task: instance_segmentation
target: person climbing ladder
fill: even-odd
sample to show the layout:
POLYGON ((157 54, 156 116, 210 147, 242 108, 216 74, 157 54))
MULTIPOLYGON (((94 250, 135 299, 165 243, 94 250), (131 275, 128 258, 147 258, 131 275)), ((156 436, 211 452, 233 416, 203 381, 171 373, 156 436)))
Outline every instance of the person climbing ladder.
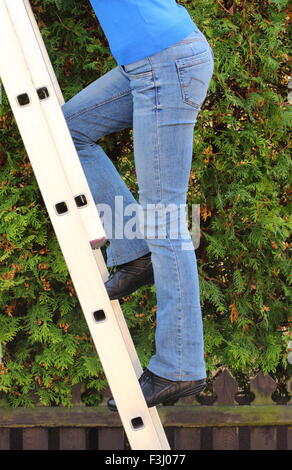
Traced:
MULTIPOLYGON (((116 197, 122 198, 124 208, 131 204, 138 204, 143 209, 140 218, 140 230, 143 236, 132 239, 110 237, 107 249, 107 267, 116 266, 116 270, 105 284, 111 300, 118 299, 133 292, 143 285, 155 282, 157 303, 155 342, 156 350, 139 380, 148 407, 176 402, 180 397, 198 393, 205 388, 206 382, 202 317, 196 256, 194 249, 183 249, 182 241, 192 242, 186 222, 179 225, 179 231, 173 236, 171 223, 179 214, 178 208, 186 204, 193 149, 193 133, 199 112, 206 98, 214 69, 213 51, 204 35, 193 21, 185 7, 172 0, 89 0, 105 34, 117 66, 96 80, 66 102, 62 107, 64 115, 96 205, 108 205, 114 215, 116 197), (134 159, 140 200, 135 199, 109 158, 98 143, 99 138, 126 128, 133 128, 134 159), (169 219, 164 216, 164 207, 173 207, 169 219), (152 222, 154 213, 158 216, 154 228, 152 222)), ((109 409, 117 411, 114 398, 108 400, 109 409)), ((128 219, 124 215, 123 224, 128 219)))

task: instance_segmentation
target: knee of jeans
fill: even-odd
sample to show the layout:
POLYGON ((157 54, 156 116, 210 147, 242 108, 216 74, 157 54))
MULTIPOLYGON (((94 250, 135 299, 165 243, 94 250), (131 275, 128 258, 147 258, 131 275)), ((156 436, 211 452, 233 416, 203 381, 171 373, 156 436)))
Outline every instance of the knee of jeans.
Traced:
POLYGON ((140 203, 141 210, 138 217, 139 229, 145 239, 167 239, 165 238, 180 239, 189 238, 189 233, 187 225, 187 221, 186 204, 170 204, 156 203, 158 204, 144 203, 140 203))

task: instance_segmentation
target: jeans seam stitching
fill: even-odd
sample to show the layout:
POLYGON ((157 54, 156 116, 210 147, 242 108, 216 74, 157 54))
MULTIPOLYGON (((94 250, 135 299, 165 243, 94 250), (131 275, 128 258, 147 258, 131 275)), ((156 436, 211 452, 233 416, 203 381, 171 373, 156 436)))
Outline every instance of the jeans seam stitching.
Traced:
MULTIPOLYGON (((182 310, 182 303, 181 298, 182 300, 181 289, 181 281, 179 273, 178 264, 176 253, 169 237, 169 243, 174 254, 176 269, 177 274, 179 299, 178 306, 178 311, 180 314, 178 317, 178 323, 181 329, 183 319, 182 310)), ((178 333, 178 337, 180 341, 178 341, 179 345, 178 352, 179 362, 178 360, 180 374, 179 372, 178 376, 181 377, 182 361, 182 342, 181 344, 182 336, 180 332, 180 336, 178 333)), ((179 327, 178 330, 179 332, 179 327)))
POLYGON ((159 156, 159 144, 158 121, 158 98, 157 93, 156 78, 152 63, 150 57, 148 56, 147 58, 149 62, 151 67, 154 84, 155 96, 155 106, 156 124, 156 128, 155 132, 157 140, 156 145, 156 153, 154 157, 154 158, 156 162, 157 176, 158 190, 157 192, 158 201, 161 201, 162 197, 161 176, 161 172, 159 156))

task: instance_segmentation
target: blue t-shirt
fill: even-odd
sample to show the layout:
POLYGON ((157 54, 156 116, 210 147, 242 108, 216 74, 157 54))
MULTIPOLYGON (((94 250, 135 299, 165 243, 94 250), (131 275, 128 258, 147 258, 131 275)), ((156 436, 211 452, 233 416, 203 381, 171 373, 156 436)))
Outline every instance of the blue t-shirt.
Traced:
POLYGON ((185 7, 177 4, 175 0, 90 0, 92 6, 100 24, 106 36, 113 56, 119 65, 125 65, 137 61, 162 50, 183 39, 193 31, 198 29, 185 7))

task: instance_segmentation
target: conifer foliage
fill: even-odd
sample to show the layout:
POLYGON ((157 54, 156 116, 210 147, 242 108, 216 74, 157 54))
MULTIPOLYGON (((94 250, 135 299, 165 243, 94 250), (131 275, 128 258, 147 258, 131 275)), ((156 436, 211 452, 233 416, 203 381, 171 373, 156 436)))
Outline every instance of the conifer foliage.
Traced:
MULTIPOLYGON (((288 335, 286 325, 289 319, 289 277, 291 270, 289 259, 291 219, 288 207, 291 164, 288 157, 289 147, 288 131, 291 115, 288 99, 289 70, 288 65, 288 0, 195 0, 177 2, 185 6, 210 43, 215 56, 215 69, 208 95, 198 119, 194 135, 194 151, 188 198, 188 204, 200 204, 201 228, 200 244, 196 252, 198 263, 204 324, 206 360, 210 380, 219 368, 226 366, 236 375, 247 377, 260 370, 280 380, 291 375, 291 367, 287 360, 288 335)), ((88 405, 98 405, 106 381, 40 193, 3 87, 0 111, 0 340, 2 353, 0 359, 0 387, 1 403, 11 406, 56 405, 70 406, 72 402, 72 385, 83 384, 82 400, 88 405)), ((88 2, 77 0, 30 0, 66 101, 97 78, 116 66, 103 33, 88 2)), ((142 288, 124 301, 122 307, 143 367, 154 352, 156 298, 154 286, 142 288)), ((100 143, 111 158, 138 200, 133 154, 132 131, 127 130, 105 137, 100 143)))

